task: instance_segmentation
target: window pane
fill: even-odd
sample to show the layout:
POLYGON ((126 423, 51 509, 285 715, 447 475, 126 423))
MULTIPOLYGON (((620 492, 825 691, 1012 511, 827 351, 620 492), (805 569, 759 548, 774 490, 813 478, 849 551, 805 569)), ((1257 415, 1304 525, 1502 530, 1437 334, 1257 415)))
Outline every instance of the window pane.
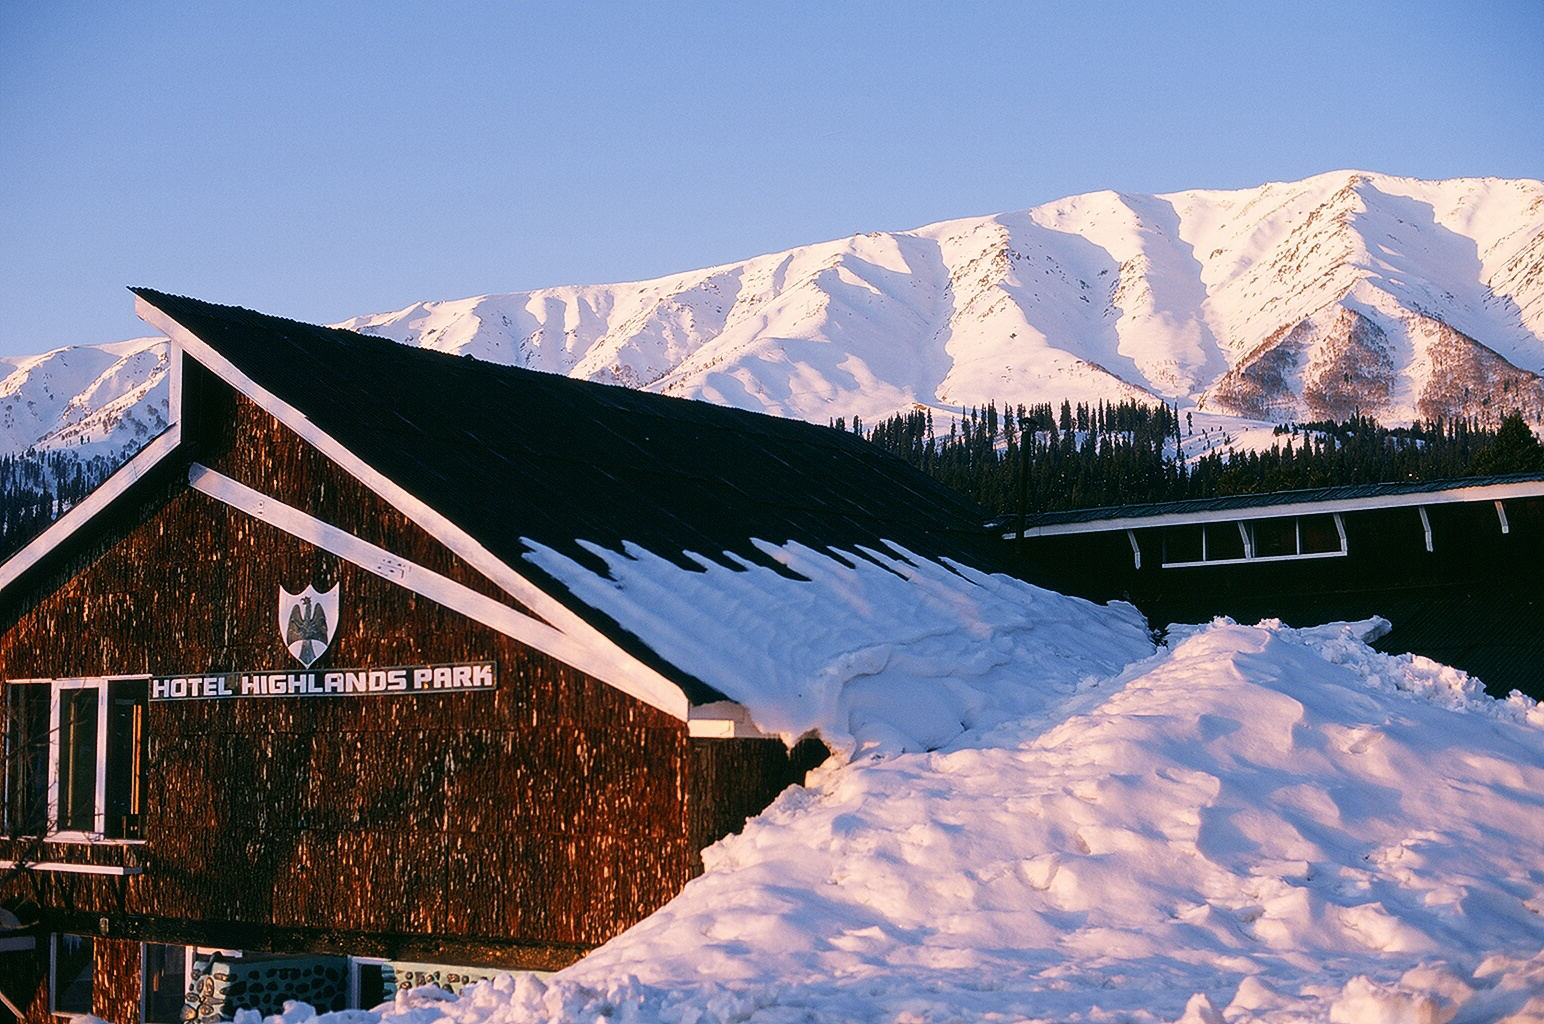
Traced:
POLYGON ((1202 560, 1202 543, 1201 528, 1197 526, 1168 528, 1163 531, 1163 561, 1168 564, 1187 562, 1198 562, 1202 560))
POLYGON ((59 784, 58 828, 63 831, 94 831, 96 806, 97 724, 98 690, 94 688, 60 690, 59 784))
POLYGON ((6 829, 10 835, 37 835, 45 831, 47 815, 47 780, 50 687, 45 684, 12 684, 7 687, 8 709, 6 808, 6 829))
POLYGON ((1300 532, 1303 553, 1337 552, 1341 550, 1341 540, 1333 515, 1315 515, 1300 517, 1300 532))
POLYGON ((114 681, 109 687, 108 754, 106 777, 106 809, 105 834, 112 838, 138 838, 142 835, 140 818, 143 808, 144 774, 146 736, 145 727, 147 684, 144 680, 114 681))
POLYGON ((1293 517, 1255 521, 1252 525, 1255 557, 1275 557, 1297 555, 1297 544, 1296 521, 1293 517))
POLYGON ((92 987, 93 943, 90 936, 60 934, 55 937, 55 954, 53 974, 54 989, 52 1001, 54 1012, 68 1014, 88 1014, 92 1012, 92 987))
POLYGON ((394 974, 390 965, 379 963, 359 962, 356 967, 358 974, 358 1008, 371 1009, 393 997, 396 990, 394 974))
POLYGON ((176 1024, 181 1020, 188 987, 185 950, 183 946, 146 943, 144 947, 144 990, 146 1019, 149 1024, 176 1024))
POLYGON ((1242 559, 1245 553, 1242 535, 1236 522, 1206 524, 1206 548, 1205 557, 1207 561, 1234 559, 1242 559))

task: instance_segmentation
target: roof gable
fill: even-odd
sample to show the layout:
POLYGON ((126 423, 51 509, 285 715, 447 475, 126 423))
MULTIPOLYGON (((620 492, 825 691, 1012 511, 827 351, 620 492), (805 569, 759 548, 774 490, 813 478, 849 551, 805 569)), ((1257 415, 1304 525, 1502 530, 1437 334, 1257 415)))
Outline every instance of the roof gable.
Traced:
POLYGON ((765 557, 752 540, 851 550, 894 543, 925 556, 945 556, 978 564, 990 558, 982 512, 971 502, 854 436, 819 426, 408 347, 391 341, 135 288, 135 294, 207 344, 245 377, 390 480, 467 532, 508 566, 520 564, 529 540, 580 559, 587 559, 581 540, 616 550, 629 542, 687 565, 683 551, 720 559, 726 551, 757 562, 765 557))
MULTIPOLYGON (((538 617, 517 622, 488 602, 340 532, 307 513, 192 462, 192 486, 259 518, 284 517, 286 531, 474 617, 677 717, 693 720, 693 734, 725 735, 723 692, 656 650, 662 635, 631 633, 619 609, 582 599, 569 571, 561 580, 532 551, 556 555, 605 582, 612 552, 650 553, 693 573, 715 562, 737 572, 756 565, 792 582, 805 579, 778 552, 794 544, 851 568, 857 559, 906 577, 896 566, 932 560, 991 570, 999 549, 975 504, 857 437, 829 428, 422 350, 375 338, 136 288, 138 312, 208 373, 190 373, 189 380, 217 379, 248 399, 538 617)), ((204 383, 189 392, 174 358, 174 430, 150 461, 168 469, 174 451, 185 473, 203 442, 204 383)), ((811 582, 804 601, 840 602, 851 595, 811 582)), ((35 552, 48 555, 46 533, 35 552)))

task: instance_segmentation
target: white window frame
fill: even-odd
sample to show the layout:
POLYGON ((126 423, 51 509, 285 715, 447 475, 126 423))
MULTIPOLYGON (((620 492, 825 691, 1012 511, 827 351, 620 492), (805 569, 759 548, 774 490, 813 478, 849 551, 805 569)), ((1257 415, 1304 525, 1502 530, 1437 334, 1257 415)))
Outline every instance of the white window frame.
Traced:
MULTIPOLYGON (((1333 511, 1332 516, 1339 540, 1339 550, 1305 553, 1301 551, 1301 514, 1293 515, 1297 553, 1265 556, 1257 556, 1254 552, 1254 540, 1252 526, 1259 519, 1233 520, 1243 540, 1245 553, 1244 558, 1218 559, 1206 559, 1207 544, 1205 527, 1211 523, 1196 524, 1202 527, 1202 561, 1163 561, 1162 568, 1171 568, 1234 565, 1344 557, 1348 555, 1348 544, 1346 531, 1341 513, 1333 511)), ((1263 519, 1286 518, 1282 517, 1259 517, 1263 519)))
POLYGON ((91 676, 55 679, 41 678, 9 680, 10 685, 46 685, 50 687, 49 706, 49 750, 47 762, 46 807, 47 821, 44 839, 51 842, 82 842, 139 845, 146 841, 142 838, 109 838, 106 834, 110 694, 112 683, 149 680, 149 675, 126 675, 122 676, 91 676), (63 829, 58 828, 59 816, 62 692, 95 689, 97 694, 96 746, 93 819, 91 830, 63 829))
POLYGON ((48 803, 49 825, 48 838, 55 841, 97 842, 105 839, 106 801, 106 763, 108 712, 107 679, 99 677, 76 678, 53 680, 50 704, 50 755, 48 765, 48 803), (63 693, 95 688, 97 699, 93 827, 90 831, 59 829, 60 794, 60 765, 62 758, 62 720, 63 693))
POLYGON ((389 959, 377 957, 355 956, 350 955, 348 959, 348 985, 347 1004, 350 1009, 373 1009, 361 1005, 361 993, 362 985, 360 968, 367 965, 376 966, 390 963, 389 959))

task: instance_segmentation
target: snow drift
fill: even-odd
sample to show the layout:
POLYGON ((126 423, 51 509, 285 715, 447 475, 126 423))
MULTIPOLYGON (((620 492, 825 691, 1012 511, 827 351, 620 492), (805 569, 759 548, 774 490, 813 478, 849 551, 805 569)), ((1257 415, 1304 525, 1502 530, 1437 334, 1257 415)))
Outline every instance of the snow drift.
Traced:
POLYGON ((738 570, 700 558, 701 572, 687 572, 635 545, 620 553, 588 546, 606 564, 607 576, 597 575, 552 550, 530 542, 528 558, 565 584, 577 597, 648 641, 661 656, 746 707, 760 728, 791 743, 811 732, 838 750, 887 753, 935 749, 962 734, 1036 713, 1084 680, 1107 676, 1153 649, 1143 617, 1129 604, 1105 609, 1013 580, 894 551, 825 554, 797 544, 759 547, 791 576, 729 556, 738 570))
MULTIPOLYGON (((767 728, 828 731, 845 751, 705 855, 706 873, 654 915, 556 977, 502 976, 453 998, 419 989, 375 1010, 336 1015, 340 1024, 513 1024, 517 1022, 930 1022, 934 1021, 1317 1022, 1544 1021, 1544 709, 1520 695, 1497 702, 1464 674, 1418 657, 1379 655, 1364 642, 1387 626, 1379 620, 1306 629, 1218 622, 1170 631, 1168 647, 1155 650, 1129 609, 1097 607, 1016 582, 896 557, 766 548, 805 580, 709 564, 698 574, 638 551, 605 553, 613 578, 591 577, 615 615, 681 617, 674 643, 717 686, 737 667, 741 696, 767 728)), ((584 570, 540 550, 532 557, 577 586, 584 570)))

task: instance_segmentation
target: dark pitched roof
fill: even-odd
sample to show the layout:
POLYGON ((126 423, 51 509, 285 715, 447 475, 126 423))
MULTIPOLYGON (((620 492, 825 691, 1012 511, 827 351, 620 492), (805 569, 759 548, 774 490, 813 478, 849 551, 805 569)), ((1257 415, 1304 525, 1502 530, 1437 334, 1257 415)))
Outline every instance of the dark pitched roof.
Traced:
POLYGON ((819 548, 898 543, 920 554, 978 562, 988 555, 983 513, 973 503, 855 436, 826 427, 424 350, 383 339, 141 289, 133 290, 209 344, 255 381, 400 486, 456 523, 513 566, 520 562, 522 536, 581 558, 580 539, 617 549, 627 540, 670 558, 688 549, 715 558, 725 549, 756 559, 751 537, 777 543, 794 540, 819 548))
MULTIPOLYGON (((1544 493, 1544 473, 1517 474, 1420 481, 1402 481, 1223 496, 1209 498, 1036 513, 1025 517, 1026 528, 1035 528, 1169 517, 1180 518, 1211 513, 1268 514, 1274 509, 1305 505, 1331 505, 1347 503, 1377 507, 1382 504, 1419 504, 1422 497, 1460 497, 1456 492, 1512 485, 1540 484, 1539 492, 1544 493)), ((1014 531, 1018 529, 1018 518, 1011 516, 995 520, 992 527, 1014 531)))
POLYGON ((628 541, 691 568, 686 551, 725 561, 724 552, 779 569, 752 541, 795 542, 826 551, 898 545, 921 557, 948 558, 990 571, 996 563, 996 545, 979 506, 854 435, 816 425, 429 351, 378 338, 142 289, 132 291, 197 337, 263 390, 298 412, 357 458, 467 533, 497 558, 584 617, 646 663, 680 684, 695 703, 721 696, 671 665, 524 558, 527 538, 598 569, 603 564, 580 545, 581 540, 618 551, 628 541))

